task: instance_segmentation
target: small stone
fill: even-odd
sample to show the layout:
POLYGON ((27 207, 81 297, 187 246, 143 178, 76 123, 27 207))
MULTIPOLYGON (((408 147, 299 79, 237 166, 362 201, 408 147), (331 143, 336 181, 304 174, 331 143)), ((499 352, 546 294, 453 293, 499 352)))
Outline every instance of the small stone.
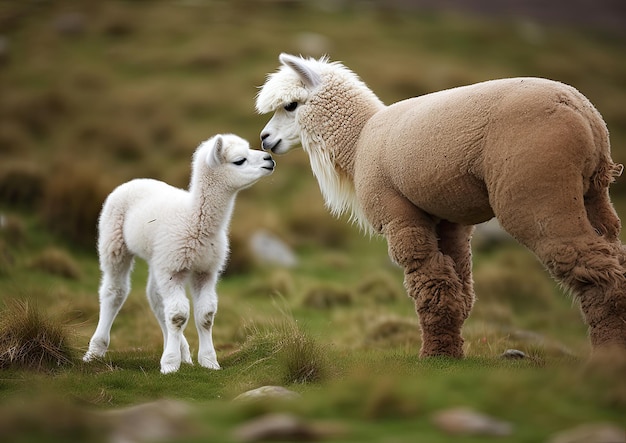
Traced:
POLYGON ((79 35, 83 33, 85 29, 85 17, 82 13, 74 12, 70 12, 68 13, 64 13, 57 16, 54 22, 54 26, 57 31, 62 35, 71 36, 79 35))
POLYGON ((193 426, 191 422, 191 406, 181 401, 164 399, 120 409, 116 409, 99 413, 110 426, 110 441, 115 443, 122 442, 148 442, 177 440, 188 435, 193 426))
POLYGON ((277 265, 289 268, 297 265, 297 260, 296 256, 293 252, 282 240, 266 231, 261 230, 254 233, 250 240, 250 249, 254 256, 260 263, 277 265))
POLYGON ((281 413, 274 413, 265 415, 245 423, 234 429, 233 434, 236 440, 245 442, 270 441, 280 440, 287 441, 307 441, 319 439, 319 437, 315 429, 296 416, 291 414, 281 413))
POLYGON ((4 63, 4 62, 8 61, 9 57, 9 53, 10 47, 8 38, 5 37, 0 35, 0 64, 4 63))
POLYGON ((298 393, 290 390, 281 386, 272 386, 270 385, 257 388, 243 393, 234 398, 233 401, 237 402, 250 401, 255 401, 267 399, 290 400, 298 399, 302 396, 298 393))
POLYGON ((472 435, 495 436, 508 436, 512 434, 512 424, 499 420, 467 408, 460 407, 445 410, 435 413, 432 418, 433 423, 440 429, 445 432, 452 435, 472 435))
POLYGON ((501 358, 510 359, 523 359, 527 357, 525 353, 519 350, 515 349, 508 349, 501 354, 501 358))
POLYGON ((626 430, 610 423, 588 423, 557 433, 548 440, 548 443, 626 443, 626 430))

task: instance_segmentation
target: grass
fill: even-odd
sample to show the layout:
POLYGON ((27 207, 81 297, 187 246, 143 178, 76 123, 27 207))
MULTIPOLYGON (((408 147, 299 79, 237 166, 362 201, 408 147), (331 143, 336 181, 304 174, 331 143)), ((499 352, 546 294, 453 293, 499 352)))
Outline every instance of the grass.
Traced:
MULTIPOLYGON (((559 290, 530 253, 514 244, 475 250, 474 265, 478 301, 464 329, 466 360, 418 359, 420 340, 413 304, 402 288, 402 272, 389 262, 384 240, 364 237, 344 220, 334 220, 328 215, 302 150, 277 158, 277 172, 239 195, 231 229, 233 251, 231 265, 219 285, 220 305, 213 332, 222 371, 184 365, 178 373, 164 376, 158 372, 163 337, 145 299, 146 263, 136 262, 131 293, 113 327, 110 350, 102 360, 85 365, 80 358, 97 323, 99 270, 95 250, 95 224, 102 199, 118 184, 133 177, 152 177, 187 187, 191 154, 199 142, 219 132, 234 132, 254 143, 268 117, 254 114, 254 96, 267 74, 277 68, 277 53, 317 51, 311 41, 355 70, 387 104, 417 94, 498 77, 523 75, 544 76, 573 84, 594 102, 610 126, 614 160, 626 163, 624 36, 604 31, 463 17, 439 13, 400 12, 346 6, 332 12, 301 2, 109 2, 84 4, 73 2, 0 2, 0 27, 11 51, 0 62, 0 96, 0 299, 2 303, 0 391, 0 435, 12 441, 102 441, 107 435, 98 413, 167 397, 192 404, 201 432, 180 441, 233 441, 233 429, 250 418, 272 411, 287 411, 331 429, 330 441, 450 441, 432 422, 434 412, 464 405, 513 424, 512 442, 545 441, 556 432, 589 422, 609 422, 626 427, 625 361, 615 353, 590 358, 585 328, 576 305, 559 290), (279 270, 253 259, 245 245, 257 228, 276 234, 298 253, 299 266, 279 270), (264 385, 283 385, 303 395, 294 403, 269 403, 250 407, 230 402, 240 393, 264 385), (81 25, 73 32, 59 32, 57 22, 68 13, 78 13, 81 25), (519 361, 499 358, 508 348, 520 349, 530 357, 519 361)), ((626 207, 626 181, 618 180, 611 192, 620 214, 626 207)), ((198 349, 196 329, 191 324, 186 333, 192 349, 198 349)), ((462 437, 461 441, 480 442, 482 437, 462 437)))

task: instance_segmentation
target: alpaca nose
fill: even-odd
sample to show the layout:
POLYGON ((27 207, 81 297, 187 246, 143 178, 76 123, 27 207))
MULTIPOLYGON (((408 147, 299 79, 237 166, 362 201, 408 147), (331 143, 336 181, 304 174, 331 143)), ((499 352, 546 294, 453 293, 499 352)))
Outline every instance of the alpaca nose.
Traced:
POLYGON ((262 133, 261 134, 261 148, 266 151, 268 150, 272 150, 278 143, 276 143, 272 144, 270 140, 269 141, 270 133, 268 132, 264 132, 262 133))

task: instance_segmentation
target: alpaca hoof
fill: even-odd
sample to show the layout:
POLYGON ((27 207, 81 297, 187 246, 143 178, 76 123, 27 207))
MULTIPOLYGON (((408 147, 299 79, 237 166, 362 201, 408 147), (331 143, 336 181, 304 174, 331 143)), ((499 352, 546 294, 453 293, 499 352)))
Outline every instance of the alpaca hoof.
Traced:
POLYGON ((165 374, 173 373, 177 372, 180 366, 180 364, 163 364, 162 363, 160 373, 165 374))
POLYGON ((167 374, 176 372, 180 369, 181 361, 180 356, 174 356, 170 357, 163 357, 160 362, 161 372, 163 374, 167 374))
POLYGON ((106 351, 98 351, 88 350, 83 357, 82 361, 88 363, 94 360, 102 358, 105 355, 106 351))
POLYGON ((439 337, 436 339, 429 339, 423 336, 423 343, 420 355, 421 358, 434 357, 445 357, 461 359, 464 358, 463 344, 464 342, 462 338, 458 337, 454 339, 442 339, 439 337))
POLYGON ((201 359, 199 360, 199 364, 203 367, 214 370, 217 370, 222 369, 217 361, 218 360, 213 360, 206 358, 205 359, 201 359))

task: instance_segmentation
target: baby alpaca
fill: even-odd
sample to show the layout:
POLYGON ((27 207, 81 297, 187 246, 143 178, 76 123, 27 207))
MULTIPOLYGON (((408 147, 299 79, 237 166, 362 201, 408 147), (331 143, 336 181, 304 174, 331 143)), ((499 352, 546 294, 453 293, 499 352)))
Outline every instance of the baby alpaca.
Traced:
POLYGON ((99 292, 100 314, 98 325, 83 359, 87 361, 104 356, 109 344, 111 327, 130 290, 130 275, 135 255, 146 260, 149 266, 147 294, 152 309, 160 324, 164 340, 164 350, 160 362, 162 374, 178 371, 181 361, 192 363, 189 347, 183 333, 190 315, 190 308, 184 287, 189 281, 194 307, 194 315, 199 338, 198 362, 201 366, 212 369, 219 369, 212 338, 212 327, 217 308, 216 284, 228 254, 228 229, 237 193, 273 172, 275 163, 269 154, 251 149, 246 141, 232 134, 216 135, 200 145, 194 153, 189 191, 178 189, 160 181, 149 179, 135 179, 119 186, 106 199, 100 216, 98 248, 102 279, 99 292))

